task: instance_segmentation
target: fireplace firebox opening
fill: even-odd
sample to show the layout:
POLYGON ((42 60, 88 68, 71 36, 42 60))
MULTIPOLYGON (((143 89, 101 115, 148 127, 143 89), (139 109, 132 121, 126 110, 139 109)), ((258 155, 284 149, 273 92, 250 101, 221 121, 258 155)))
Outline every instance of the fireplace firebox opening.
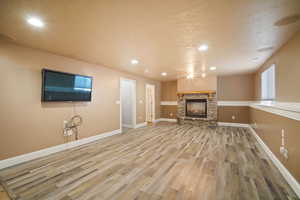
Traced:
POLYGON ((186 99, 186 111, 185 113, 186 117, 203 118, 207 118, 207 99, 186 99))

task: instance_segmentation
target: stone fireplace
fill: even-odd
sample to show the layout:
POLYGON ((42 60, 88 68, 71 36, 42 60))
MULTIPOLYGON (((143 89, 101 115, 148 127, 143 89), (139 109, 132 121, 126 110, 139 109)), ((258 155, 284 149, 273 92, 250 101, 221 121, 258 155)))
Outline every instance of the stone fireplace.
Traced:
POLYGON ((214 91, 201 91, 197 92, 183 93, 178 93, 178 101, 177 116, 177 120, 179 124, 189 124, 199 126, 203 125, 212 126, 216 126, 217 124, 217 105, 216 92, 214 91))
POLYGON ((185 106, 186 104, 185 115, 186 117, 203 118, 207 118, 207 99, 186 99, 186 101, 185 106))

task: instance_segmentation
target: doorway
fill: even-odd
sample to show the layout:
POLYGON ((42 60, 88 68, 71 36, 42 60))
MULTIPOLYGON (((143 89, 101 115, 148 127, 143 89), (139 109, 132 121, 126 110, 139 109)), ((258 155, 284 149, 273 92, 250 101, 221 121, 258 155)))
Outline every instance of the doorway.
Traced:
POLYGON ((128 79, 122 78, 120 78, 120 128, 123 133, 135 127, 136 125, 136 82, 137 81, 128 79))
POLYGON ((155 85, 150 84, 146 84, 146 121, 148 124, 152 124, 155 120, 155 85))

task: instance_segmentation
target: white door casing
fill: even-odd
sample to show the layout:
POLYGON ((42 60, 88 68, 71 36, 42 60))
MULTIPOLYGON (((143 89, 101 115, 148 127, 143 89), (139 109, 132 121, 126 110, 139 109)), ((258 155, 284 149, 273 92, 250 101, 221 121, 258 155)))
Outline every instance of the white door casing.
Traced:
POLYGON ((155 120, 155 85, 150 84, 146 84, 146 88, 145 86, 146 92, 146 122, 154 122, 155 120))

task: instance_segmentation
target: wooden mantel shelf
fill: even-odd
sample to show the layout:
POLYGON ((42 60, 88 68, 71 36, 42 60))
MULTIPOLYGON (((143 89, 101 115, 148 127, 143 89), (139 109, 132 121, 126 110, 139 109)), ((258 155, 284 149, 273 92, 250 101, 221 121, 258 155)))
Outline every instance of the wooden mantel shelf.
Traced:
POLYGON ((185 95, 194 94, 207 94, 209 98, 211 98, 213 93, 214 94, 217 92, 214 90, 207 90, 205 91, 198 91, 184 92, 179 92, 178 91, 177 96, 181 98, 182 97, 185 95))
POLYGON ((208 90, 206 91, 198 91, 184 92, 178 92, 177 95, 180 96, 190 94, 213 94, 217 92, 213 90, 208 90))

